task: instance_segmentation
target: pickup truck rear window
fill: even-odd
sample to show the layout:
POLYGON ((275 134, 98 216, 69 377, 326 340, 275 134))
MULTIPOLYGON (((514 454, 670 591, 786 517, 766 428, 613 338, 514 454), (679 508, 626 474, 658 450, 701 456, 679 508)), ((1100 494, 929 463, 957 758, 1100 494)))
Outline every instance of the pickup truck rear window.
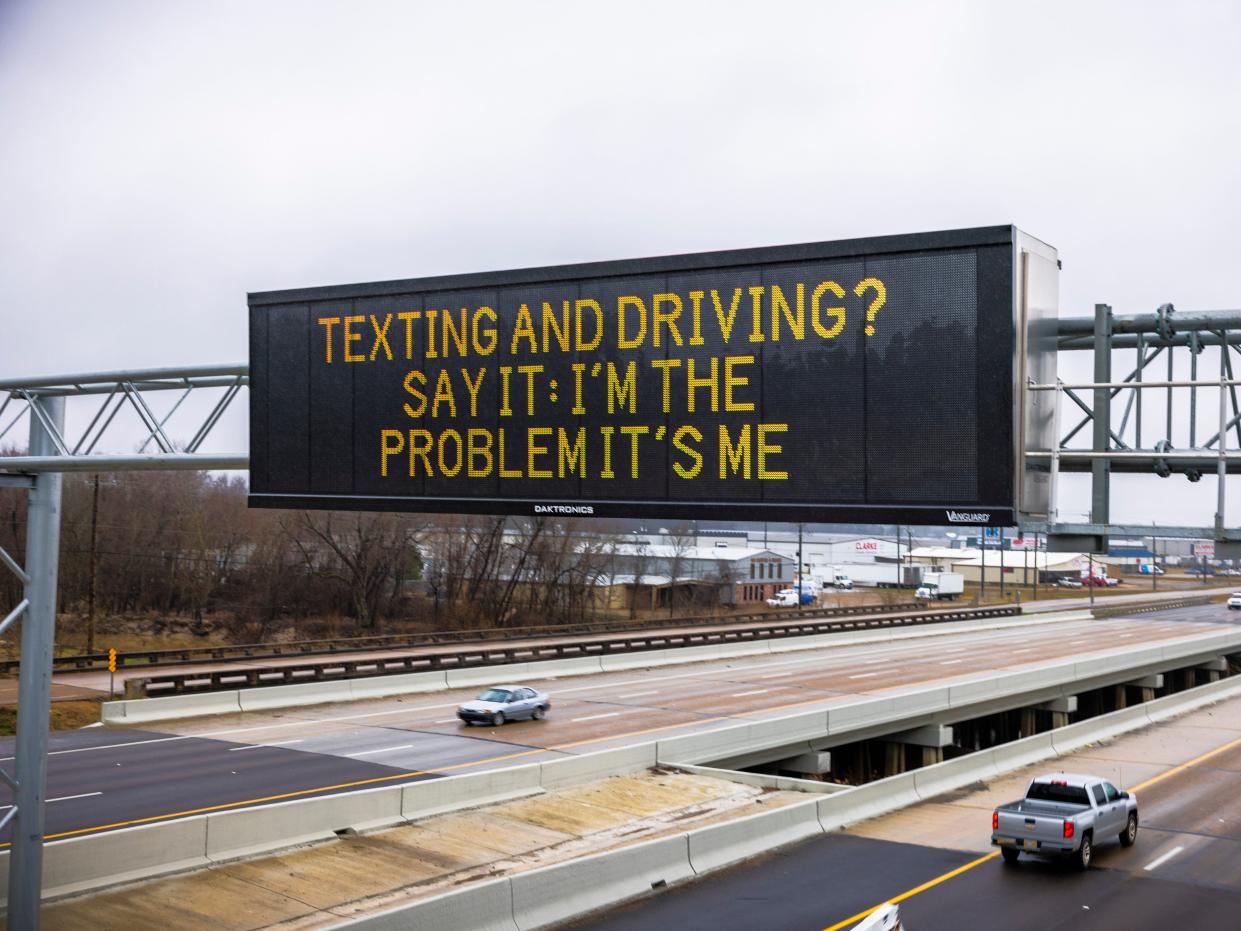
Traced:
POLYGON ((1026 799, 1068 804, 1091 805, 1085 788, 1078 786, 1070 786, 1045 783, 1034 783, 1029 786, 1026 799))

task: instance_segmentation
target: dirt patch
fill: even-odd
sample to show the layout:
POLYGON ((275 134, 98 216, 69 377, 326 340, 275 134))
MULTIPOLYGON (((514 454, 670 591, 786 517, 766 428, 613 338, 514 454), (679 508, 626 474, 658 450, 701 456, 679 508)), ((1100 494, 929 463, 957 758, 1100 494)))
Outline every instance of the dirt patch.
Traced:
MULTIPOLYGON (((100 701, 63 701, 52 704, 50 714, 50 730, 66 730, 77 729, 100 721, 100 701)), ((0 707, 0 736, 13 736, 16 732, 17 707, 13 706, 0 707)))

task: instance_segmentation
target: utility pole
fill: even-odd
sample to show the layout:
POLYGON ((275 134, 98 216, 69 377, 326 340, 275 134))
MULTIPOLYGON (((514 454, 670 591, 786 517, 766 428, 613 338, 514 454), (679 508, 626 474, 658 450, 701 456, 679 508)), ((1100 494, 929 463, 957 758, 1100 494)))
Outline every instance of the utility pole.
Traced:
POLYGON ((88 616, 86 654, 90 655, 95 654, 96 612, 97 556, 97 522, 100 482, 99 475, 95 474, 93 482, 89 561, 88 600, 88 616))
POLYGON ((1034 601, 1038 599, 1038 585, 1040 573, 1039 562, 1040 539, 1037 533, 1034 536, 1034 571, 1033 594, 1034 601))
POLYGON ((986 579, 986 565, 985 528, 979 526, 978 531, 977 542, 980 555, 980 587, 979 604, 985 603, 986 579))
POLYGON ((897 572, 896 585, 898 589, 901 588, 903 579, 902 574, 901 551, 901 541, 902 527, 898 525, 896 529, 896 562, 897 572))
POLYGON ((1087 587, 1091 606, 1093 607, 1095 598, 1094 591, 1094 575, 1093 552, 1088 553, 1088 568, 1087 587))
POLYGON ((1004 528, 999 528, 999 538, 1000 590, 1001 601, 1005 600, 1005 558, 1004 547, 1005 541, 1004 528))
POLYGON ((798 608, 800 609, 801 605, 802 591, 802 579, 804 567, 803 552, 803 532, 804 524, 800 522, 797 524, 798 530, 798 557, 797 578, 798 608))

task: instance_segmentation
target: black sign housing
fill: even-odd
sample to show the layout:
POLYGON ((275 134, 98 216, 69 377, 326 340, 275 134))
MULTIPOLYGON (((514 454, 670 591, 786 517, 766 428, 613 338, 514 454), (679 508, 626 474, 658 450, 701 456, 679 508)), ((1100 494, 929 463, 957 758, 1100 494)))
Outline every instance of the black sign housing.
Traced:
POLYGON ((998 227, 250 294, 251 505, 263 507, 922 524, 1011 525, 1016 510, 1014 226, 998 227))

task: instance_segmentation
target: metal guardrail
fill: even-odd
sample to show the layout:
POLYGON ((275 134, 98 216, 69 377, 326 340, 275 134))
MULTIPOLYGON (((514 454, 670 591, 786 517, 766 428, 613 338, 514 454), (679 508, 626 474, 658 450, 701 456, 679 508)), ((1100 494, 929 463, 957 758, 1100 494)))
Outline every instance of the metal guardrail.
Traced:
POLYGON ((313 663, 204 672, 171 673, 127 679, 124 692, 127 699, 350 679, 560 659, 585 658, 646 651, 796 637, 840 631, 924 625, 965 620, 1021 615, 1020 606, 998 607, 942 610, 924 613, 825 619, 794 620, 760 626, 671 633, 648 632, 622 637, 535 644, 506 643, 448 652, 416 653, 361 660, 327 660, 313 663))
POLYGON ((1142 603, 1129 607, 1122 605, 1111 605, 1095 607, 1091 613, 1096 618, 1120 617, 1129 615, 1151 613, 1188 607, 1194 607, 1212 603, 1214 596, 1204 595, 1198 595, 1162 602, 1142 603))
MULTIPOLYGON (((810 608, 791 611, 778 609, 721 616, 705 615, 645 620, 639 624, 633 621, 590 622, 577 624, 532 626, 515 628, 447 631, 412 634, 408 633, 295 641, 122 652, 116 654, 117 669, 148 665, 170 666, 227 661, 233 659, 264 659, 326 655, 375 649, 404 649, 456 643, 475 643, 500 640, 508 642, 539 637, 654 630, 667 628, 749 623, 771 619, 841 617, 882 614, 924 609, 924 605, 914 602, 887 605, 867 605, 838 608, 810 608)), ((64 672, 108 669, 108 653, 54 657, 53 671, 64 672)), ((20 666, 20 660, 0 660, 0 675, 15 674, 20 666)))

